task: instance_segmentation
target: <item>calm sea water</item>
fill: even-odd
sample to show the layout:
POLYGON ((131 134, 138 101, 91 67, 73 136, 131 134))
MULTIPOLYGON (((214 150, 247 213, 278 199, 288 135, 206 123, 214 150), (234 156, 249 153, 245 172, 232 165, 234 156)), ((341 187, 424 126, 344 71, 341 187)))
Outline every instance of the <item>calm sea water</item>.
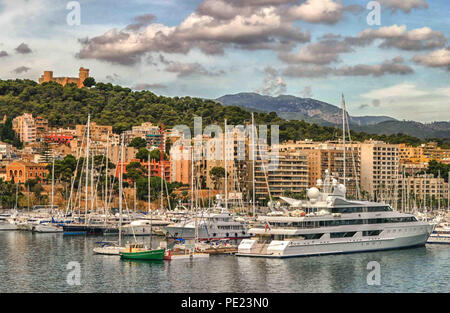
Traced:
POLYGON ((206 260, 149 262, 123 261, 118 257, 95 255, 92 251, 96 241, 102 241, 103 237, 65 237, 60 234, 34 234, 27 232, 0 232, 0 292, 450 292, 450 261, 449 257, 450 245, 428 245, 424 247, 402 250, 314 257, 283 259, 269 259, 228 256, 212 256, 206 260), (367 286, 366 278, 369 272, 366 267, 369 261, 378 261, 381 266, 381 284, 377 286, 367 286), (72 261, 80 262, 81 270, 81 286, 72 286, 67 283, 67 264, 72 261))

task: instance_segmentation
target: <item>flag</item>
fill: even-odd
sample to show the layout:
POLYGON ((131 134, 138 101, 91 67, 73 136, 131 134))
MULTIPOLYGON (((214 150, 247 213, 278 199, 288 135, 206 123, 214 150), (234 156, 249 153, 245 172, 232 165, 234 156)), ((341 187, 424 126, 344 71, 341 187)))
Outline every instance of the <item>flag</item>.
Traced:
POLYGON ((265 227, 265 228, 266 233, 268 229, 269 231, 271 228, 270 224, 267 220, 265 227))

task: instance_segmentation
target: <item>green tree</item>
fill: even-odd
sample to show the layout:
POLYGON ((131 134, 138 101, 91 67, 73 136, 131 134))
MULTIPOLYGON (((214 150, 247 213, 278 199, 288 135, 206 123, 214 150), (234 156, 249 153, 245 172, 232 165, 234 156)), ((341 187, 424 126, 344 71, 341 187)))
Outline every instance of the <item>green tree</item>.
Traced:
POLYGON ((83 84, 84 86, 89 88, 96 85, 96 82, 94 78, 92 77, 87 77, 83 82, 83 84))
POLYGON ((146 148, 147 144, 145 140, 146 139, 144 139, 140 137, 136 137, 132 139, 128 146, 131 147, 133 147, 137 149, 146 148))
POLYGON ((214 182, 214 189, 218 189, 221 179, 225 177, 225 169, 222 167, 213 167, 210 171, 209 173, 214 182))

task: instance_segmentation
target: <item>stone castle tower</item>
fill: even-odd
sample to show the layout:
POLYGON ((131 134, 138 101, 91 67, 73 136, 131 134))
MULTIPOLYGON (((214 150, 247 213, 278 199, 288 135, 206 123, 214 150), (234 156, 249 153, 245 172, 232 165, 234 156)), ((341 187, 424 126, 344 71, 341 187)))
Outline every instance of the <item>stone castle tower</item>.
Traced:
POLYGON ((79 76, 77 77, 53 77, 53 71, 44 71, 43 75, 38 79, 39 83, 40 84, 51 81, 56 82, 64 86, 69 83, 75 83, 78 87, 79 88, 84 87, 83 83, 86 78, 89 77, 89 69, 84 68, 80 66, 79 72, 79 76))

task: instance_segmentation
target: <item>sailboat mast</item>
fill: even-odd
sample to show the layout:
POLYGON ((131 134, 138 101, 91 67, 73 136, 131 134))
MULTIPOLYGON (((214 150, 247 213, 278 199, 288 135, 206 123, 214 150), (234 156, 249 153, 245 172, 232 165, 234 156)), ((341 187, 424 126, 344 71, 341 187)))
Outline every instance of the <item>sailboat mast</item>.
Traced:
POLYGON ((343 184, 345 187, 346 183, 346 155, 345 130, 346 111, 345 107, 345 103, 344 94, 342 94, 342 126, 343 134, 342 132, 343 146, 343 184))
POLYGON ((152 219, 151 200, 151 190, 150 181, 151 176, 150 153, 148 155, 148 211, 150 214, 150 250, 152 247, 152 232, 153 234, 152 227, 152 219))
POLYGON ((108 207, 108 172, 109 166, 108 168, 109 162, 108 158, 109 148, 109 132, 108 130, 107 137, 106 156, 105 178, 105 205, 104 203, 105 209, 104 207, 105 215, 105 221, 106 223, 106 218, 108 207))
POLYGON ((224 153, 225 171, 225 208, 228 209, 228 179, 227 160, 227 139, 228 141, 227 134, 227 121, 225 118, 224 126, 225 130, 224 138, 224 153))
POLYGON ((55 164, 55 160, 53 152, 52 154, 53 158, 52 163, 52 181, 51 198, 51 210, 53 216, 54 199, 54 176, 55 164))
POLYGON ((193 213, 194 201, 194 151, 193 153, 194 149, 192 145, 191 146, 191 210, 193 213))
POLYGON ((123 176, 124 156, 124 135, 122 132, 121 145, 120 168, 119 181, 119 246, 121 246, 122 234, 122 202, 123 182, 123 176))
POLYGON ((163 210, 163 206, 164 194, 163 196, 164 190, 164 184, 163 179, 164 167, 163 162, 161 159, 160 165, 161 177, 160 175, 161 179, 161 213, 163 210))
POLYGON ((89 170, 89 155, 90 135, 90 115, 88 115, 87 130, 86 152, 86 173, 85 192, 85 224, 87 225, 88 197, 88 192, 89 174, 88 176, 89 170))
POLYGON ((252 143, 252 191, 252 203, 253 209, 252 216, 255 217, 256 209, 256 199, 255 180, 255 133, 254 118, 254 114, 253 111, 251 115, 252 117, 252 139, 251 137, 252 143))

